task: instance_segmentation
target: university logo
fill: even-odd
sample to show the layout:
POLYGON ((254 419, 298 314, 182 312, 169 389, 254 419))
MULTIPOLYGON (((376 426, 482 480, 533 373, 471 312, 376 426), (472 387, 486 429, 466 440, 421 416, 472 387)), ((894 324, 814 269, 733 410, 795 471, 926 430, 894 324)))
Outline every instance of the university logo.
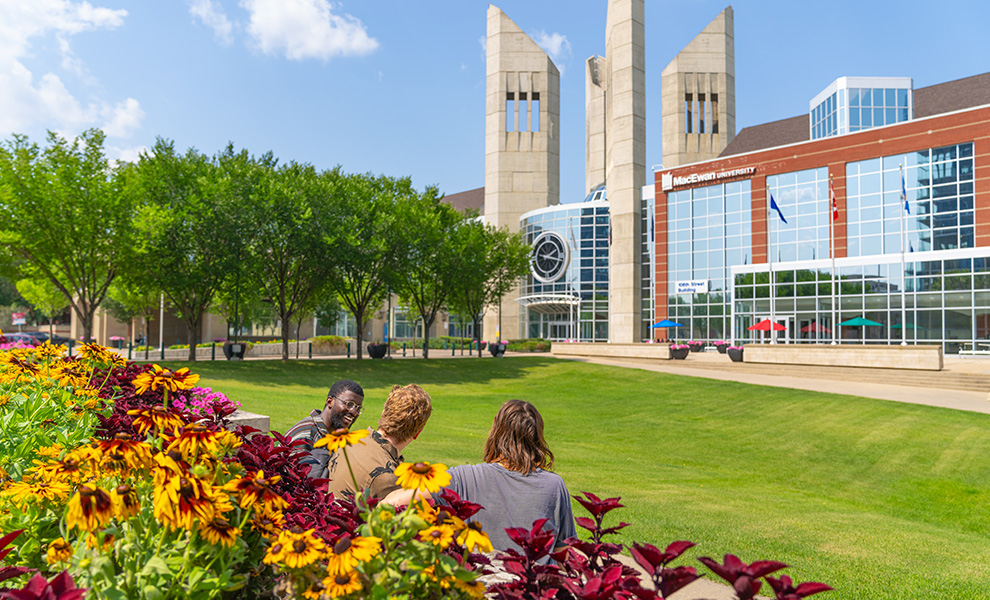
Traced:
POLYGON ((663 191, 671 190, 673 186, 673 179, 672 174, 668 173, 661 173, 661 186, 663 191))

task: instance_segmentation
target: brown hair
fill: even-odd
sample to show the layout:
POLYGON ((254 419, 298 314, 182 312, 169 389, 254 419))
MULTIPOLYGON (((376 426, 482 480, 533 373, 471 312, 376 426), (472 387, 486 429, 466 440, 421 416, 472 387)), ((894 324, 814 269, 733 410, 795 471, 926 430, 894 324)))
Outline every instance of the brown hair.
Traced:
POLYGON ((406 386, 394 385, 386 401, 378 425, 379 429, 385 434, 394 438, 397 443, 402 443, 413 438, 421 432, 432 412, 431 399, 428 393, 417 385, 411 384, 406 386))
POLYGON ((539 412, 530 402, 514 399, 504 403, 495 416, 492 427, 484 446, 484 462, 489 463, 499 462, 509 469, 526 475, 538 469, 552 469, 554 457, 548 446, 544 437, 544 422, 539 412))

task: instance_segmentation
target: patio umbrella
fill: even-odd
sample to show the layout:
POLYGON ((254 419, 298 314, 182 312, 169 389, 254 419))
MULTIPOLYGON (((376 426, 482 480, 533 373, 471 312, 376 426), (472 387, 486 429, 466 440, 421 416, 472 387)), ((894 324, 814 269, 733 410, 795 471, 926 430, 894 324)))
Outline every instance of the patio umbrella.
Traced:
MULTIPOLYGON (((919 326, 912 323, 909 323, 905 326, 909 329, 926 329, 922 326, 919 326)), ((891 329, 900 329, 902 328, 902 324, 898 323, 891 326, 891 329)))
MULTIPOLYGON (((851 326, 855 327, 870 326, 883 326, 883 324, 867 319, 865 317, 859 316, 840 323, 840 326, 851 326)), ((863 333, 860 329, 860 340, 863 341, 863 333)))
POLYGON ((651 328, 663 328, 682 327, 683 325, 675 322, 668 319, 663 320, 658 322, 652 325, 651 328))
POLYGON ((752 326, 748 327, 748 330, 755 331, 771 331, 769 330, 783 331, 786 329, 784 325, 770 321, 769 319, 765 319, 752 326))
POLYGON ((819 332, 827 334, 831 332, 829 328, 819 324, 817 322, 813 322, 803 327, 799 330, 803 333, 807 333, 812 332, 818 333, 819 332))

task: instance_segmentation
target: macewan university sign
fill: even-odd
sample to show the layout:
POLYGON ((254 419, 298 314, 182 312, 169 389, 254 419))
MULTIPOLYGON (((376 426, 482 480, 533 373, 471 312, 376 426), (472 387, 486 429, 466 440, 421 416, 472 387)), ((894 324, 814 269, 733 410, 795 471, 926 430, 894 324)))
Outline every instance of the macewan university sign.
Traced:
POLYGON ((730 170, 695 173, 684 176, 675 176, 671 173, 661 173, 661 186, 663 191, 667 191, 676 187, 694 184, 714 182, 744 176, 752 175, 755 171, 755 167, 745 167, 730 170))

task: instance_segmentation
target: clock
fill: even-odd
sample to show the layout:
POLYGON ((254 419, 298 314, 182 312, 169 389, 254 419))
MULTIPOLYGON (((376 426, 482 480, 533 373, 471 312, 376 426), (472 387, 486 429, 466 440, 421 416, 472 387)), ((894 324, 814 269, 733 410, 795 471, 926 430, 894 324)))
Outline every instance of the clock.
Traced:
POLYGON ((565 242, 556 232, 544 232, 534 240, 531 261, 531 269, 535 278, 542 283, 551 283, 557 281, 562 275, 567 266, 569 255, 569 250, 565 242))

